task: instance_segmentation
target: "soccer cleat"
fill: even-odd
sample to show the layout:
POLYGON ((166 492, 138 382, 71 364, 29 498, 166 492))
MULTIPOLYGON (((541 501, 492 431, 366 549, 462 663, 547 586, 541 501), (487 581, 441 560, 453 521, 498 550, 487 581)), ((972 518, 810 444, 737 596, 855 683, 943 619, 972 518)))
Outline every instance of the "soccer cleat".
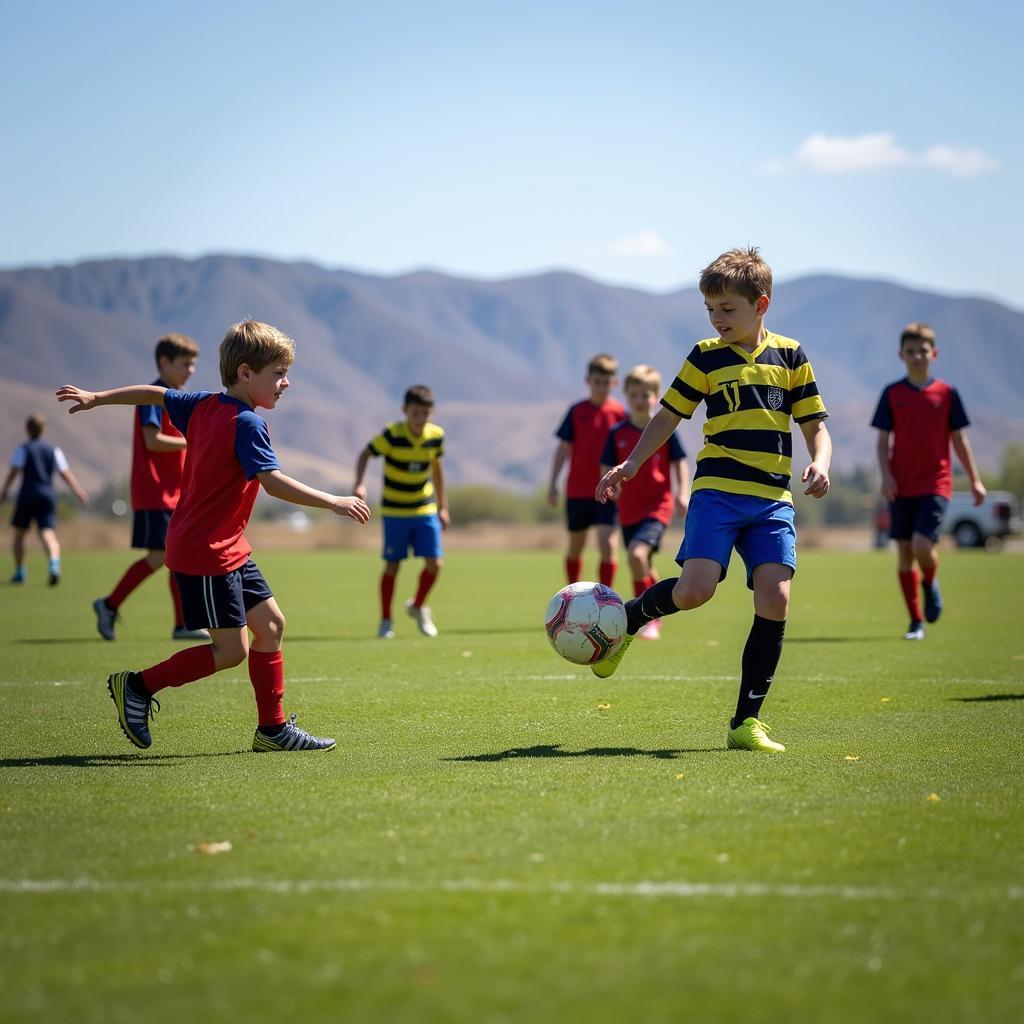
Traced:
POLYGON ((915 620, 909 624, 907 631, 903 637, 907 640, 923 640, 925 637, 925 630, 922 622, 915 620))
POLYGON ((767 733, 770 729, 768 725, 753 717, 748 717, 739 726, 729 729, 727 735, 727 749, 733 749, 770 752, 776 753, 785 751, 785 746, 768 738, 767 733))
POLYGON ((95 613, 97 630, 103 639, 110 641, 115 639, 114 627, 118 617, 117 612, 108 606, 105 598, 101 597, 93 601, 93 609, 95 613))
POLYGON ((255 733, 252 748, 254 752, 263 752, 319 750, 326 751, 336 749, 336 739, 315 737, 296 726, 297 715, 293 713, 277 734, 271 737, 258 728, 255 733))
POLYGON ((937 581, 933 579, 932 583, 929 585, 922 582, 921 586, 924 599, 924 608, 925 618, 928 623, 935 623, 939 618, 943 609, 943 604, 941 595, 937 581))
POLYGON ((23 566, 18 566, 9 581, 12 584, 21 584, 26 582, 26 574, 23 566))
POLYGON ((209 631, 203 628, 195 629, 189 629, 183 626, 176 626, 172 632, 172 639, 182 641, 208 641, 211 639, 209 631))
POLYGON ((159 702, 153 697, 139 695, 127 684, 132 672, 117 672, 108 677, 107 686, 117 711, 120 725, 127 738, 137 747, 145 749, 151 746, 152 740, 148 724, 154 715, 154 710, 160 710, 159 702))
POLYGON ((637 634, 641 639, 650 640, 656 640, 660 638, 661 623, 661 619, 654 619, 646 624, 639 630, 637 634))
POLYGON ((439 634, 437 628, 432 619, 430 609, 426 606, 416 606, 411 599, 405 603, 409 616, 416 620, 419 629, 422 634, 429 637, 435 637, 439 634))
POLYGON ((385 619, 382 619, 378 628, 377 637, 385 639, 394 639, 395 635, 393 627, 393 620, 389 618, 385 619))
POLYGON ((627 634, 616 651, 604 659, 590 665, 591 671, 600 678, 608 678, 616 671, 626 652, 634 640, 636 636, 627 634))

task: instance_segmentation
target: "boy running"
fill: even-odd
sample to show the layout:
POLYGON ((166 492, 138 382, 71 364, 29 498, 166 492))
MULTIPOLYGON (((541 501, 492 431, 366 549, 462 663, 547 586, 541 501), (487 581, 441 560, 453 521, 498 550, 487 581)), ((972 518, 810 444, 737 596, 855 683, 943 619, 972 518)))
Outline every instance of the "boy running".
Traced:
POLYGON ((809 362, 799 342, 767 331, 762 323, 771 299, 773 274, 755 247, 726 252, 702 271, 699 286, 717 337, 696 343, 629 458, 607 472, 598 485, 596 499, 605 502, 664 444, 681 419, 690 417, 702 401, 706 404, 705 445, 698 455, 684 540, 676 559, 683 569, 679 578, 662 580, 627 604, 627 638, 614 655, 590 667, 603 679, 615 672, 641 626, 656 618, 699 607, 712 598, 735 548, 745 563, 748 588, 753 591, 754 619, 743 653, 739 698, 727 732, 727 748, 779 752, 786 748, 767 737, 767 727, 758 717, 782 653, 791 582, 796 566, 796 540, 790 483, 792 447, 790 417, 799 424, 812 460, 801 475, 806 494, 819 498, 828 493, 831 443, 824 421, 827 415, 809 362))
POLYGON ((970 423, 956 389, 930 375, 932 364, 938 355, 934 330, 924 323, 911 323, 901 334, 899 355, 907 369, 906 377, 884 388, 871 423, 879 431, 876 452, 882 483, 882 494, 890 504, 890 535, 897 543, 899 585, 911 620, 904 639, 919 640, 925 636, 923 621, 937 622, 943 606, 936 575, 938 531, 952 492, 951 443, 970 481, 974 504, 981 505, 986 495, 964 430, 970 423), (920 584, 924 600, 923 614, 918 589, 919 578, 915 561, 921 570, 920 584))
POLYGON ((211 643, 188 648, 142 671, 120 671, 108 677, 108 686, 123 732, 136 747, 147 748, 153 743, 148 724, 158 692, 206 677, 247 660, 258 711, 258 723, 253 742, 253 751, 332 750, 336 740, 312 736, 295 726, 295 714, 286 720, 282 709, 284 616, 254 561, 244 531, 261 484, 268 494, 298 505, 325 508, 364 524, 371 514, 363 500, 320 492, 281 473, 265 422, 254 410, 275 407, 289 386, 287 373, 294 360, 294 342, 280 331, 266 324, 249 320, 230 327, 219 349, 223 393, 185 393, 155 385, 130 386, 96 393, 66 385, 56 392, 59 402, 72 402, 70 414, 104 405, 162 405, 189 445, 180 498, 167 531, 167 565, 175 574, 181 592, 185 627, 210 629, 211 643))

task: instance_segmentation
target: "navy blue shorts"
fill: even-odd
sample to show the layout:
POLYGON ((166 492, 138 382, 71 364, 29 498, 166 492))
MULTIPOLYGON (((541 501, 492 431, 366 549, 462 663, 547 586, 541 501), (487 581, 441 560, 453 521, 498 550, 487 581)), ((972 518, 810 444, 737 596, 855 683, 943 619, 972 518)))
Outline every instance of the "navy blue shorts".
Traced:
POLYGON ((28 529, 34 519, 40 530, 54 528, 56 524, 56 503, 54 497, 45 495, 24 496, 18 495, 11 521, 11 525, 17 529, 24 530, 28 529))
POLYGON ((646 518, 633 524, 621 526, 624 543, 627 550, 634 541, 641 542, 650 546, 652 552, 657 552, 660 548, 660 542, 667 528, 665 524, 656 518, 646 518))
POLYGON ((427 516, 412 516, 408 517, 388 516, 383 517, 384 544, 382 557, 389 562, 399 562, 406 558, 411 547, 414 557, 441 558, 443 553, 441 537, 442 529, 439 516, 435 513, 427 516))
POLYGON ((174 572, 181 596, 184 624, 187 629, 211 628, 215 629, 245 627, 249 610, 274 596, 255 563, 250 560, 238 569, 224 575, 204 576, 174 572))
POLYGON ((171 516, 171 510, 136 510, 133 514, 133 527, 131 547, 150 550, 164 550, 166 546, 166 535, 171 516))
POLYGON ((898 497, 890 503, 891 525, 889 533, 891 538, 897 540, 910 540, 914 533, 920 533, 934 542, 938 540, 940 526, 948 505, 948 499, 937 494, 911 497, 898 497))
POLYGON ((738 495, 708 488, 692 493, 686 519, 685 535, 676 560, 681 566, 688 558, 704 558, 716 561, 722 566, 720 578, 724 580, 733 548, 737 550, 746 565, 748 588, 753 589, 752 573, 760 564, 779 563, 796 570, 796 538, 793 506, 787 503, 746 495, 738 495))
POLYGON ((567 529, 571 532, 583 531, 594 525, 614 526, 617 521, 617 505, 613 502, 601 503, 592 498, 574 499, 569 497, 566 501, 566 519, 567 529))

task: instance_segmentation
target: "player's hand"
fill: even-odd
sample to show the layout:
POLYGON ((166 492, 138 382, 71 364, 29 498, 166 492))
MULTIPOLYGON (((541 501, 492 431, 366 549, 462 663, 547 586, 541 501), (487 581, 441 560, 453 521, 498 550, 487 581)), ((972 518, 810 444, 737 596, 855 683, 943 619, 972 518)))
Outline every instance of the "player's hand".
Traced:
POLYGON ((368 505, 360 498, 354 495, 350 497, 337 497, 331 509, 335 514, 348 517, 362 524, 367 522, 371 516, 371 511, 368 505))
POLYGON ((86 391, 71 385, 66 385, 57 390, 56 397, 59 402, 72 402, 77 403, 69 408, 68 412, 72 414, 78 411, 83 411, 94 407, 96 403, 96 393, 86 391))
POLYGON ((685 520, 688 510, 688 499, 680 495, 676 500, 675 509, 676 516, 680 520, 685 520))
POLYGON ((829 492, 830 484, 828 473, 823 468, 812 462, 803 472, 801 479, 807 486, 803 494, 820 499, 829 492))
POLYGON ((973 497, 973 506, 979 506, 983 503, 987 493, 987 490, 983 483, 979 480, 972 484, 971 489, 973 497))
POLYGON ((446 530, 450 524, 450 514, 448 508, 440 509, 439 508, 438 515, 442 530, 446 530))
POLYGON ((557 484, 551 484, 549 487, 547 498, 549 504, 553 507, 557 507, 559 500, 559 492, 557 484))
POLYGON ((890 502, 894 501, 896 497, 896 488, 895 479, 890 471, 886 471, 882 479, 881 493, 886 500, 890 502))
POLYGON ((610 500, 615 500, 621 483, 633 477, 636 472, 636 467, 628 460, 625 462, 612 468, 601 478, 595 492, 595 499, 601 503, 606 503, 610 500))

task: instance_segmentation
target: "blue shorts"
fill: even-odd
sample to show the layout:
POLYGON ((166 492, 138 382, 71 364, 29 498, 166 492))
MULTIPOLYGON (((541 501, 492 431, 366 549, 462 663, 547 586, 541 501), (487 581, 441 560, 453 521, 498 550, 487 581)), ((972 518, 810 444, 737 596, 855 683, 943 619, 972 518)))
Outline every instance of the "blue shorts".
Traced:
POLYGON ((383 517, 384 544, 382 557, 389 562, 399 562, 407 557, 411 547, 414 557, 435 558, 442 558, 441 523, 437 513, 425 516, 403 517, 383 517))
POLYGON ((249 610, 274 596, 255 563, 250 560, 239 568, 224 575, 204 576, 173 572, 181 595, 184 625, 188 629, 211 628, 215 629, 245 627, 249 610))
POLYGON ((796 536, 794 524, 794 509, 791 504, 747 495, 738 495, 708 488, 692 494, 687 514, 684 539, 676 559, 681 566, 689 558, 706 558, 718 562, 722 567, 720 579, 724 580, 733 548, 739 553, 746 567, 748 588, 753 589, 752 575, 755 568, 762 564, 779 563, 796 570, 796 536))
POLYGON ((940 526, 949 503, 947 498, 937 495, 927 495, 911 497, 898 497, 890 503, 891 523, 889 534, 893 540, 910 540, 914 533, 920 533, 934 542, 938 540, 940 526))
POLYGON ((617 506, 615 502, 601 503, 592 498, 567 498, 566 503, 566 522, 568 531, 573 532, 583 531, 594 525, 614 526, 617 521, 617 506))
POLYGON ((636 523, 621 526, 624 544, 627 549, 635 541, 641 542, 650 546, 652 552, 657 552, 660 548, 660 542, 667 528, 665 524, 653 517, 641 520, 636 523))
POLYGON ((166 550, 166 535, 171 516, 171 510, 136 510, 133 514, 133 527, 131 547, 150 550, 166 550))
POLYGON ((34 495, 18 495, 11 521, 12 526, 20 530, 27 530, 35 519, 39 530, 55 528, 56 522, 56 503, 53 496, 42 494, 34 495))

